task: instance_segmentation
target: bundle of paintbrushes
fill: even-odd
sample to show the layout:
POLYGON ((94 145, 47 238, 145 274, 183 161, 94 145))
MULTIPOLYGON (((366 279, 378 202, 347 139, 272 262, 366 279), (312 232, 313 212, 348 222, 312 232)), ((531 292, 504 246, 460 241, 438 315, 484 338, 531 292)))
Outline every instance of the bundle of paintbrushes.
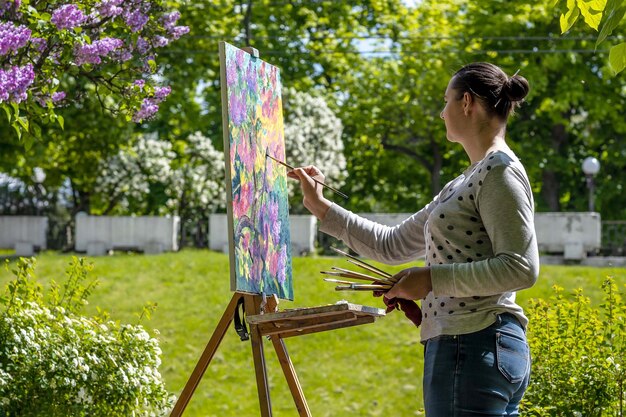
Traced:
POLYGON ((375 276, 342 268, 335 267, 331 267, 332 271, 321 271, 322 274, 369 282, 365 284, 353 281, 337 279, 325 278, 325 281, 343 285, 335 286, 336 291, 348 290, 357 291, 387 291, 397 282, 392 275, 381 270, 343 251, 336 248, 331 248, 336 252, 347 257, 347 261, 377 276, 375 276))

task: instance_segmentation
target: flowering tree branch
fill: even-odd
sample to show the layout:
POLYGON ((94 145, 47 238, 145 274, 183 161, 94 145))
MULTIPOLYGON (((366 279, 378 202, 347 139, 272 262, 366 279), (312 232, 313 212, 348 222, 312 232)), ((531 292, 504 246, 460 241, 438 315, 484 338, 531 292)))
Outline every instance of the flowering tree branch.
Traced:
POLYGON ((63 119, 55 113, 55 108, 77 102, 94 92, 105 111, 122 115, 129 121, 141 122, 153 116, 161 103, 171 91, 169 87, 160 87, 155 79, 157 50, 188 33, 189 28, 175 25, 180 16, 179 12, 166 12, 163 7, 163 0, 85 0, 63 1, 41 0, 22 3, 22 0, 0 0, 0 104, 19 138, 25 138, 27 147, 39 134, 38 124, 56 122, 63 126, 63 119), (82 78, 88 82, 84 83, 76 82, 82 78), (101 90, 99 86, 105 87, 106 93, 101 90), (104 106, 110 102, 117 104, 104 106))

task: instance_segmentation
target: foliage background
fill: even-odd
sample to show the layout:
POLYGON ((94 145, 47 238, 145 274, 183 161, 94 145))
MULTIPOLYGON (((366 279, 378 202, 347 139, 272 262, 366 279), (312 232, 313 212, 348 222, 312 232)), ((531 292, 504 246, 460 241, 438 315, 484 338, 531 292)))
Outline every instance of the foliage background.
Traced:
MULTIPOLYGON (((102 213, 108 207, 97 187, 103 162, 136 145, 147 133, 168 144, 177 155, 174 165, 183 166, 191 160, 184 152, 196 131, 209 138, 215 151, 222 152, 218 43, 221 39, 239 46, 250 44, 259 50, 263 58, 281 68, 284 87, 322 99, 332 115, 317 118, 318 126, 335 117, 342 125, 341 135, 329 147, 342 150, 346 165, 337 181, 351 198, 345 204, 348 209, 364 212, 413 212, 469 163, 460 147, 446 142, 444 126, 439 117, 443 92, 451 75, 465 63, 481 60, 493 61, 511 74, 518 70, 528 79, 533 89, 509 127, 509 141, 527 168, 534 189, 538 211, 587 211, 587 189, 580 165, 587 155, 599 158, 602 168, 596 179, 596 208, 605 220, 620 220, 626 216, 626 195, 623 191, 626 148, 625 93, 624 72, 614 76, 608 65, 606 45, 618 43, 623 37, 623 20, 595 51, 596 37, 585 25, 575 24, 562 36, 559 16, 567 11, 567 1, 556 5, 540 0, 467 2, 459 0, 408 2, 397 0, 367 0, 356 2, 317 0, 227 0, 196 2, 171 0, 166 5, 181 12, 179 24, 189 26, 190 33, 158 51, 159 75, 173 90, 155 118, 146 124, 130 124, 101 110, 96 99, 58 109, 65 121, 65 130, 53 125, 45 127, 41 139, 28 152, 12 134, 0 136, 0 170, 23 182, 25 190, 36 188, 32 168, 41 166, 47 174, 42 191, 24 211, 55 213, 63 227, 71 224, 72 215, 79 211, 102 213)), ((167 200, 167 194, 151 188, 140 204, 117 207, 119 214, 145 214, 159 212, 167 200)), ((202 246, 205 233, 197 232, 209 210, 224 210, 217 205, 207 205, 205 213, 184 209, 180 211, 191 235, 201 237, 188 241, 202 246)), ((294 154, 287 157, 299 163, 322 163, 315 156, 294 154)), ((298 107, 285 101, 285 116, 289 121, 291 110, 298 107)), ((0 131, 9 133, 7 121, 0 117, 0 131)), ((7 208, 4 213, 15 213, 17 209, 7 208)))

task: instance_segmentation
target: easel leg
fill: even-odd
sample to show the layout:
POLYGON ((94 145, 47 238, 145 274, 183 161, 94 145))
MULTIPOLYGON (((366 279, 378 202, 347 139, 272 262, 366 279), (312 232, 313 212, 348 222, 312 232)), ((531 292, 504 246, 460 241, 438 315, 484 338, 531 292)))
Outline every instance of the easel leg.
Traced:
POLYGON ((233 297, 227 307, 211 338, 208 343, 192 374, 180 395, 169 417, 180 417, 184 411, 215 353, 229 326, 233 319, 238 300, 243 296, 239 293, 234 293, 233 297))
MULTIPOLYGON (((262 339, 258 326, 250 325, 250 335, 255 369, 257 386, 260 408, 262 417, 272 417, 272 412, 269 387, 267 379, 267 374, 262 339)), ((260 310, 261 297, 250 295, 244 295, 246 314, 258 314, 260 310)))
POLYGON ((281 366, 291 392, 298 412, 301 417, 311 417, 310 411, 296 373, 295 369, 287 352, 283 339, 276 335, 270 337, 273 344, 281 366))

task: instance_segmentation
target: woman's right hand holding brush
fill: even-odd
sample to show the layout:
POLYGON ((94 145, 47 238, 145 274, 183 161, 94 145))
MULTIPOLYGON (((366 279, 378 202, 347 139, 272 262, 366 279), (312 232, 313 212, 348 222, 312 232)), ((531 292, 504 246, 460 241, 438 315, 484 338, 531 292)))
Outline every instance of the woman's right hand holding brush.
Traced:
POLYGON ((287 173, 288 177, 299 180, 304 197, 303 202, 304 206, 314 215, 320 220, 323 220, 330 207, 333 203, 323 196, 323 186, 315 181, 324 182, 325 177, 317 167, 311 165, 309 166, 296 168, 287 173))

